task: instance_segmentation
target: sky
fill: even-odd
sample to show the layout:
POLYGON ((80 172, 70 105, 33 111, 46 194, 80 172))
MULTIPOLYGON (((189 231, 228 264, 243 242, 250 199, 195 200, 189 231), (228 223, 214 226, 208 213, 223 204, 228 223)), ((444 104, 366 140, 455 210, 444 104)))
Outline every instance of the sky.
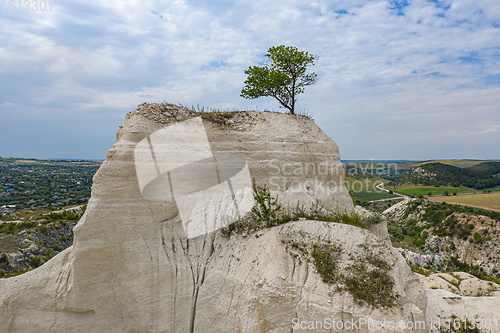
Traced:
POLYGON ((6 3, 0 16, 0 157, 105 159, 107 150, 113 147, 116 131, 128 112, 144 102, 164 102, 224 109, 286 111, 271 96, 248 101, 240 96, 247 67, 264 63, 267 48, 278 45, 294 46, 318 57, 311 68, 318 76, 318 81, 297 98, 297 108, 313 117, 322 130, 338 144, 342 159, 500 159, 500 1, 496 0, 372 0, 302 1, 224 0, 120 1, 70 0, 46 2, 45 10, 34 11, 33 1, 32 6, 19 8, 18 1, 11 12, 6 3))

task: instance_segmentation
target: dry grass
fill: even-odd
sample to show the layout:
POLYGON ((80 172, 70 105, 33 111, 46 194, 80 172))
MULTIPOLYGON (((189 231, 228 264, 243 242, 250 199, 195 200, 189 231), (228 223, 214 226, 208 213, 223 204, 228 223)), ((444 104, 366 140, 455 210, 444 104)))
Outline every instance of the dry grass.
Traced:
POLYGON ((476 165, 486 161, 476 160, 433 160, 426 162, 425 162, 421 164, 435 163, 439 163, 460 167, 468 167, 476 165))
POLYGON ((444 202, 448 203, 474 207, 489 210, 500 212, 500 193, 496 193, 482 194, 468 195, 450 196, 434 197, 430 197, 430 199, 435 202, 444 202))

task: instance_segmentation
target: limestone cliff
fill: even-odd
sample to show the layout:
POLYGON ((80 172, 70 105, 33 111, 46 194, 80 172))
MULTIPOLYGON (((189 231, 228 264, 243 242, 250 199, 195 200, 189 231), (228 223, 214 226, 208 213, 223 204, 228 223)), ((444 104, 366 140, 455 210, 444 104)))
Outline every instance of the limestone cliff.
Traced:
MULTIPOLYGON (((400 254, 387 243, 367 230, 342 224, 313 221, 299 221, 259 231, 246 237, 239 235, 225 236, 218 230, 250 210, 252 202, 251 187, 253 177, 259 186, 266 184, 285 205, 308 204, 319 201, 332 211, 351 213, 352 203, 343 184, 343 174, 338 148, 310 119, 277 113, 245 112, 215 117, 165 103, 141 105, 129 114, 118 131, 116 144, 95 176, 92 194, 86 212, 74 230, 74 244, 39 268, 19 276, 0 281, 0 332, 289 332, 302 330, 294 326, 294 321, 353 320, 419 321, 425 319, 426 298, 417 276, 413 274, 400 254), (393 267, 389 271, 400 306, 378 309, 358 302, 334 283, 324 282, 313 262, 299 262, 287 242, 301 236, 307 244, 314 241, 337 247, 343 268, 352 267, 367 246, 393 267)), ((354 331, 365 332, 375 330, 366 326, 354 331)), ((423 329, 402 329, 397 331, 427 331, 423 329)))

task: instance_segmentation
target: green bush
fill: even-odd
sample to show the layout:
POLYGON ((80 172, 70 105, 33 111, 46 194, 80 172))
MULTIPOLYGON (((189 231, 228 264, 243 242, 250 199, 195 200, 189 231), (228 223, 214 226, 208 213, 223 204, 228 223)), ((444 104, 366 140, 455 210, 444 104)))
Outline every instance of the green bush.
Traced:
POLYGON ((328 245, 322 245, 314 244, 311 254, 314 259, 315 266, 318 272, 323 278, 323 282, 328 283, 335 283, 338 279, 337 270, 337 266, 340 253, 340 247, 336 246, 328 245))
POLYGON ((392 307, 398 304, 396 302, 400 295, 394 294, 393 290, 395 283, 393 278, 389 273, 391 266, 385 261, 373 253, 367 244, 359 244, 365 249, 362 257, 358 258, 357 263, 346 268, 348 273, 344 281, 345 289, 351 293, 355 300, 361 303, 365 303, 374 307, 392 307))
POLYGON ((277 217, 278 213, 282 210, 282 206, 278 203, 278 199, 271 196, 269 188, 267 188, 265 184, 264 187, 258 187, 256 184, 255 178, 252 179, 252 186, 254 195, 254 199, 256 203, 252 208, 252 213, 261 221, 265 221, 269 223, 275 218, 277 217))
POLYGON ((40 263, 41 259, 39 256, 37 256, 31 260, 31 266, 36 267, 38 267, 40 263))
POLYGON ((253 189, 255 204, 251 211, 251 213, 226 227, 221 229, 221 233, 226 236, 230 236, 232 232, 241 233, 248 231, 255 231, 280 225, 301 219, 314 220, 329 222, 334 222, 353 225, 362 228, 369 229, 371 225, 379 223, 383 220, 379 215, 365 219, 353 212, 350 215, 346 214, 336 214, 325 209, 319 202, 307 208, 298 204, 295 208, 283 208, 278 202, 277 198, 272 197, 269 190, 266 186, 262 187, 257 187, 254 178, 253 183, 253 189))

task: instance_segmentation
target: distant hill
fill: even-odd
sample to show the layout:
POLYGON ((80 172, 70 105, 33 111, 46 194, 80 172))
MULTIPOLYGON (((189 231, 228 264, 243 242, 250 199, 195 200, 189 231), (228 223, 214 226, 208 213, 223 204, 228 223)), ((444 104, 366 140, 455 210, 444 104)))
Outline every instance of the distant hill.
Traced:
POLYGON ((500 162, 483 162, 469 168, 461 168, 454 166, 441 163, 427 163, 414 167, 413 172, 388 184, 394 186, 399 186, 406 183, 412 183, 416 185, 433 186, 447 186, 458 187, 462 186, 481 190, 491 188, 500 185, 500 177, 496 176, 500 171, 500 162))
POLYGON ((500 174, 500 162, 483 162, 479 164, 471 167, 470 170, 483 173, 489 175, 495 175, 500 174))

